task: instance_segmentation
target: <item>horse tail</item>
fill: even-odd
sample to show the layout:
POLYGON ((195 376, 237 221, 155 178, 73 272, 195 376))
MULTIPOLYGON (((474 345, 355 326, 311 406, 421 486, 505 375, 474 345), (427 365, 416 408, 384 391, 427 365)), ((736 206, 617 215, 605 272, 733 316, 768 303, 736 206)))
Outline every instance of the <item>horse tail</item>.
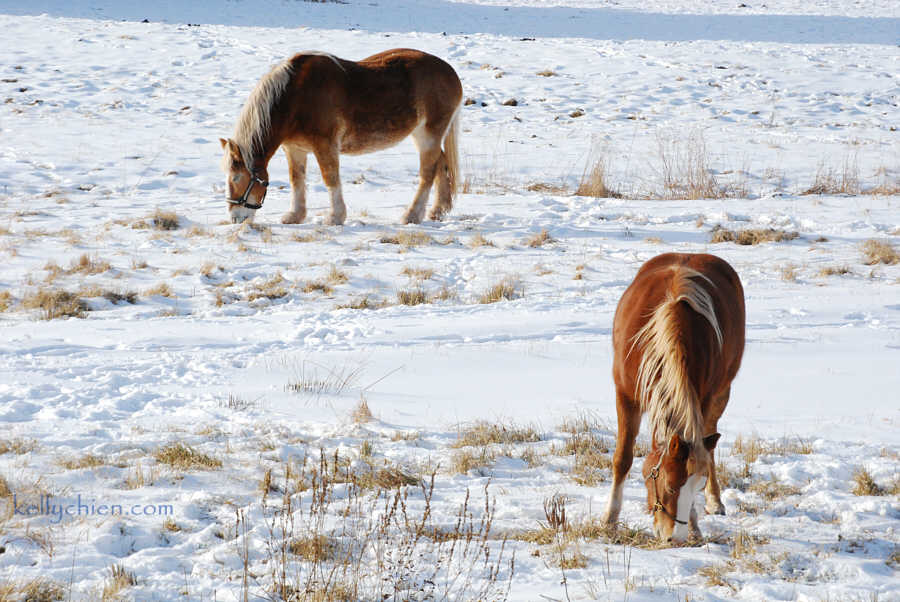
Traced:
POLYGON ((458 145, 461 104, 454 113, 443 142, 443 150, 449 177, 451 198, 455 197, 458 189, 459 177, 459 158, 458 145))
POLYGON ((665 298, 655 309, 646 323, 634 337, 632 347, 639 346, 642 354, 637 373, 637 395, 643 412, 649 412, 651 431, 658 442, 667 443, 672 434, 677 434, 691 444, 702 446, 703 430, 703 417, 697 393, 688 373, 687 355, 682 337, 689 329, 689 325, 683 323, 684 312, 680 311, 678 306, 682 301, 708 323, 718 343, 718 350, 722 348, 722 332, 716 316, 712 297, 704 285, 714 286, 706 276, 690 268, 679 266, 674 268, 675 272, 665 298))

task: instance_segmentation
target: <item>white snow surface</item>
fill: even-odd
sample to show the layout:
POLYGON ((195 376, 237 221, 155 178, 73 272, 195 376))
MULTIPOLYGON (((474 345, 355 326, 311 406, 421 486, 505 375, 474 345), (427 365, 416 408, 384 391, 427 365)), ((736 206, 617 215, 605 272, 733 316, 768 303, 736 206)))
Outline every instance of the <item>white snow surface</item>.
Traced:
MULTIPOLYGON (((753 475, 794 488, 789 495, 765 502, 757 492, 722 485, 727 516, 700 516, 707 544, 644 550, 593 539, 580 544, 587 566, 560 572, 539 545, 511 539, 516 558, 509 599, 899 600, 900 499, 852 494, 854 472, 863 467, 884 490, 900 482, 900 265, 863 264, 863 240, 900 244, 900 4, 891 0, 650 1, 460 0, 149 2, 7 0, 0 7, 0 309, 0 442, 25 445, 0 455, 0 473, 15 499, 36 502, 40 493, 104 504, 172 504, 179 531, 166 531, 159 516, 24 517, 10 509, 0 527, 0 586, 44 577, 65 585, 70 599, 97 599, 115 563, 138 578, 124 594, 138 600, 240 600, 242 567, 233 531, 236 507, 251 516, 251 599, 271 599, 264 512, 258 484, 266 470, 324 451, 357 460, 364 440, 373 443, 375 456, 409 469, 438 465, 434 510, 447 525, 466 495, 490 485, 497 537, 544 522, 543 500, 562 492, 572 516, 599 516, 609 493, 609 478, 591 487, 568 478, 573 456, 552 456, 532 467, 518 458, 527 448, 542 454, 566 441, 563 420, 590 415, 612 448, 616 427, 610 327, 617 302, 642 262, 664 251, 712 252, 730 261, 742 278, 747 304, 747 352, 720 425, 719 461, 734 473, 744 466, 734 441, 804 442, 812 453, 763 453, 751 466, 753 475), (415 188, 418 159, 410 141, 380 153, 341 158, 348 217, 344 227, 324 226, 328 194, 310 160, 309 219, 302 226, 279 223, 290 202, 286 163, 280 152, 269 166, 272 185, 254 228, 228 224, 218 138, 229 136, 247 94, 271 65, 300 50, 317 49, 355 60, 391 47, 419 47, 453 64, 472 103, 462 110, 461 155, 468 186, 444 222, 396 225, 415 188), (536 443, 496 446, 494 463, 461 475, 447 471, 458 431, 477 420, 533 426, 543 437, 536 443), (728 196, 697 200, 664 199, 662 155, 687 160, 700 154, 728 196), (46 320, 20 303, 42 287, 84 292, 86 317, 46 320), (179 471, 153 460, 156 449, 178 441, 224 460, 218 471, 179 471), (796 230, 797 239, 750 246, 710 242, 712 226, 796 230), (572 195, 583 173, 600 157, 619 199, 572 195), (803 194, 818 177, 856 178, 863 194, 803 194), (722 542, 741 531, 757 538, 758 572, 722 542), (521 297, 492 304, 477 303, 482 292, 504 279, 518 281, 521 297), (158 210, 178 213, 179 229, 134 228, 158 210), (413 288, 446 298, 414 307, 396 304, 397 292, 413 288), (410 247, 380 242, 395 233, 427 233, 431 244, 410 247), (84 254, 111 267, 94 275, 69 269, 84 254), (280 276, 283 297, 251 299, 254 290, 280 276), (348 277, 327 292, 306 289, 336 269, 348 277), (376 420, 356 425, 349 416, 363 396, 376 420), (88 295, 89 288, 137 295, 134 304, 88 295), (294 393, 288 384, 319 380, 331 385, 318 393, 294 393), (91 454, 104 460, 101 466, 69 469, 62 464, 91 454), (729 565, 723 583, 715 584, 700 567, 729 565), (363 298, 388 304, 378 309, 338 308, 363 298), (525 240, 544 229, 553 242, 530 248, 525 240), (136 468, 153 476, 140 488, 127 485, 136 468), (425 281, 401 273, 405 267, 433 270, 425 281), (166 283, 171 296, 146 292, 166 283), (494 245, 472 246, 479 235, 494 245)), ((644 530, 651 525, 638 457, 625 489, 621 520, 644 530)), ((409 503, 421 507, 422 492, 412 489, 409 503)))

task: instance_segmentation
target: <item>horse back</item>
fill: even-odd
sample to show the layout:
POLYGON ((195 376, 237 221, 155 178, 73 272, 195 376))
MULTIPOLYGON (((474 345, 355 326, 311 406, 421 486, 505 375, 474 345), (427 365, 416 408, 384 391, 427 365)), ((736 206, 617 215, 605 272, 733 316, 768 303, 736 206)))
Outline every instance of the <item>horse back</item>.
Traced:
POLYGON ((393 49, 356 61, 345 60, 327 54, 301 53, 291 58, 293 79, 284 109, 288 114, 284 121, 289 129, 284 138, 306 146, 304 138, 339 140, 341 153, 369 152, 392 146, 407 136, 418 124, 435 116, 448 115, 447 123, 461 100, 462 90, 458 77, 450 65, 439 58, 420 51, 408 49, 393 49))
POLYGON ((623 295, 616 310, 613 329, 614 361, 614 379, 617 387, 636 400, 636 380, 641 357, 640 351, 634 343, 635 337, 657 309, 683 286, 685 278, 690 278, 709 294, 721 336, 721 342, 709 320, 696 311, 685 301, 677 302, 673 314, 677 323, 677 340, 683 346, 688 376, 703 406, 728 389, 740 366, 745 342, 745 313, 743 289, 737 274, 729 264, 720 258, 707 254, 666 253, 658 256, 645 263, 623 295))

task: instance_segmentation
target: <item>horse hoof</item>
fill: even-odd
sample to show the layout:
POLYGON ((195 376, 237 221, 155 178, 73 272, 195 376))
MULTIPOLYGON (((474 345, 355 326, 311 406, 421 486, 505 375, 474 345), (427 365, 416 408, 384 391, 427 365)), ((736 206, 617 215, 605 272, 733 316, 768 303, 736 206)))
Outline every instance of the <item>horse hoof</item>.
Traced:
POLYGON ((421 223, 421 218, 412 214, 406 214, 403 219, 403 224, 417 224, 421 223))
POLYGON ((344 224, 344 217, 340 216, 330 215, 325 221, 326 225, 335 226, 339 226, 344 224))
POLYGON ((705 507, 706 514, 711 515, 720 515, 724 516, 726 514, 725 510, 724 505, 720 504, 713 505, 705 507))
POLYGON ((443 212, 439 212, 433 211, 429 214, 428 219, 432 221, 441 221, 443 217, 443 212))
POLYGON ((281 222, 283 224, 302 224, 305 220, 305 215, 297 213, 287 213, 282 217, 281 222))

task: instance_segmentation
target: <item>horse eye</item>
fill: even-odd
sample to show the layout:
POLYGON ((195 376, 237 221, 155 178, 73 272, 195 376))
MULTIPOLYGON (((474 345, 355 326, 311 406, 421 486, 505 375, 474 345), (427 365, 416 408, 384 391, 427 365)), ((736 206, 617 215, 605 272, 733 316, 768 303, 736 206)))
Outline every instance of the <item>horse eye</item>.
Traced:
POLYGON ((236 183, 240 181, 241 177, 241 175, 239 174, 234 174, 236 175, 232 176, 232 181, 236 183))

